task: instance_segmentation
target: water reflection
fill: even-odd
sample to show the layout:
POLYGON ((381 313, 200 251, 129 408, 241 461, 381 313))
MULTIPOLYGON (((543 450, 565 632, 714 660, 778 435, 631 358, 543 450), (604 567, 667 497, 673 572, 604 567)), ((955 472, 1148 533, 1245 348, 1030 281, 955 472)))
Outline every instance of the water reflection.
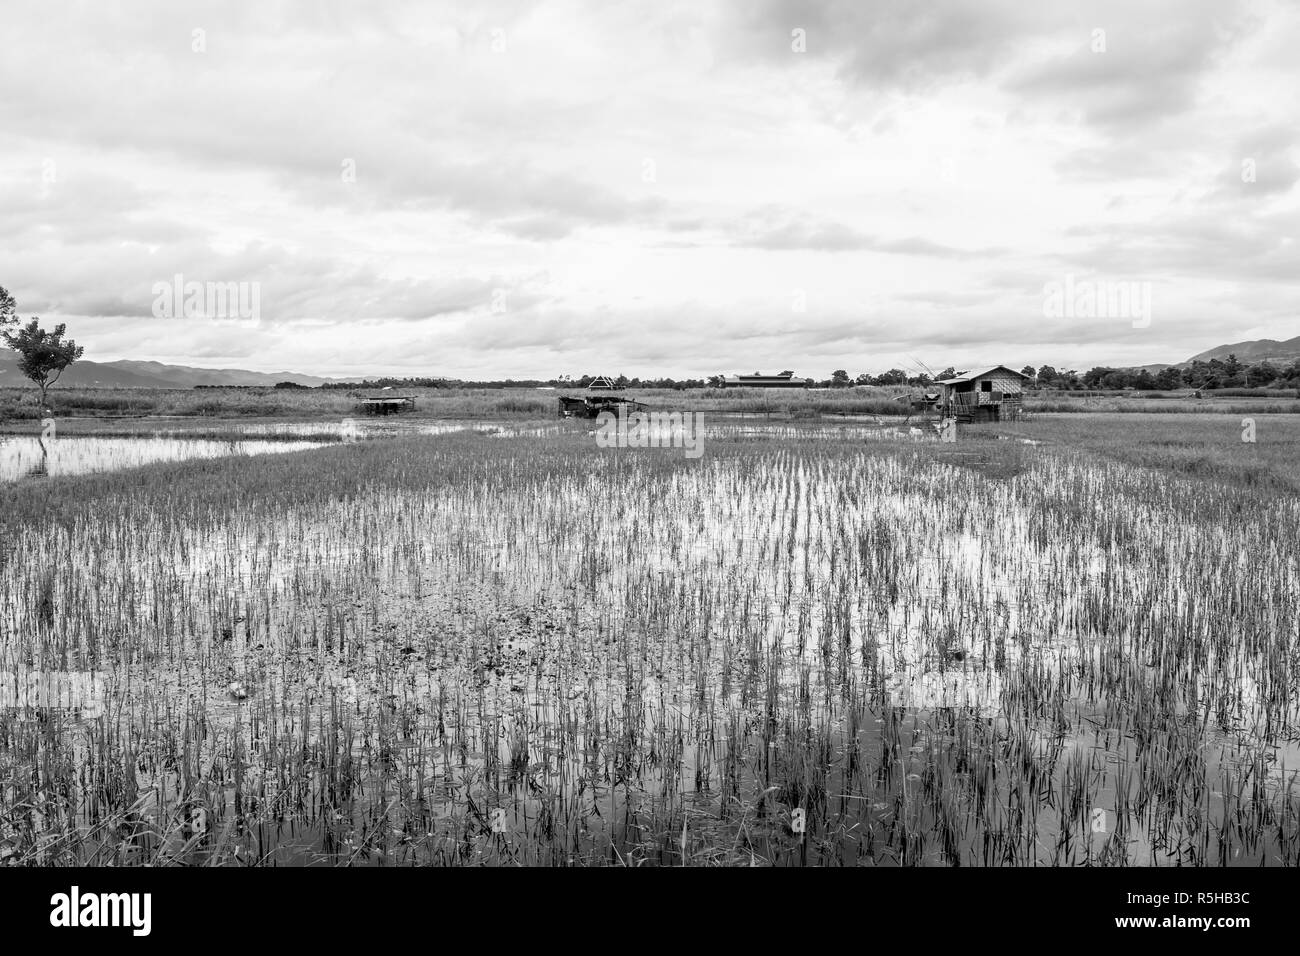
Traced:
MULTIPOLYGON (((185 431, 162 431, 132 436, 0 436, 0 480, 5 482, 117 470, 158 462, 296 451, 320 447, 340 441, 347 443, 395 437, 440 437, 466 433, 506 439, 555 437, 585 430, 594 431, 595 423, 563 422, 552 423, 463 420, 375 422, 349 419, 325 422, 222 423, 235 437, 186 437, 185 431)), ((932 441, 937 437, 931 428, 866 424, 769 422, 726 417, 721 424, 705 422, 705 436, 711 440, 779 439, 784 440, 895 440, 932 441)))
POLYGON ((31 478, 49 478, 49 466, 48 462, 49 450, 45 442, 43 437, 36 439, 40 448, 40 460, 33 464, 27 472, 26 477, 31 478))
POLYGON ((100 437, 63 437, 48 440, 37 436, 10 436, 0 440, 0 481, 7 482, 120 470, 158 462, 243 455, 247 456, 298 451, 321 447, 322 443, 309 441, 229 440, 208 440, 165 437, 114 438, 100 437))

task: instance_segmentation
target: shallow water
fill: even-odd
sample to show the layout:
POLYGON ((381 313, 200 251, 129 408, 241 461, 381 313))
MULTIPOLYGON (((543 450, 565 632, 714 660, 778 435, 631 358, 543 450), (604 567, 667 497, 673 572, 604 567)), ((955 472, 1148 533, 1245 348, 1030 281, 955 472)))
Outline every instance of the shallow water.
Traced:
MULTIPOLYGON (((374 440, 387 437, 438 436, 465 433, 475 433, 504 438, 545 437, 596 432, 599 423, 588 419, 567 419, 550 423, 532 422, 460 420, 433 421, 392 418, 356 418, 327 422, 308 422, 231 424, 233 429, 250 436, 320 436, 346 441, 374 440)), ((839 416, 823 421, 766 420, 759 416, 703 412, 698 419, 703 423, 706 440, 741 440, 753 438, 843 440, 937 440, 937 432, 933 424, 876 421, 864 416, 839 416)), ((646 430, 656 442, 670 436, 670 429, 652 425, 646 430)))
MULTIPOLYGON (((126 769, 127 780, 69 776, 66 786, 87 788, 59 823, 52 800, 31 833, 50 835, 69 821, 128 863, 157 851, 145 838, 115 843, 93 829, 96 817, 137 801, 140 824, 164 833, 198 806, 211 820, 193 858, 291 863, 679 861, 730 861, 740 840, 767 862, 986 863, 1294 863, 1298 709, 1292 673, 1269 636, 1296 631, 1300 581, 1279 529, 1300 527, 1300 507, 1282 504, 1261 523, 1212 495, 1193 524, 1174 505, 1204 491, 1100 463, 1066 464, 1036 449, 1026 474, 1006 483, 926 459, 910 446, 900 456, 817 457, 805 445, 670 468, 679 455, 602 453, 572 424, 471 424, 485 439, 426 432, 441 441, 392 444, 421 475, 437 457, 493 456, 509 436, 520 439, 473 479, 369 485, 354 496, 214 513, 198 523, 100 517, 26 536, 0 564, 0 632, 41 637, 103 675, 96 706, 51 729, 26 714, 9 725, 32 749, 9 753, 7 801, 19 803, 51 740, 66 740, 62 767, 126 769), (795 806, 819 814, 815 840, 798 841, 780 828, 795 806), (64 567, 44 630, 36 600, 42 567, 64 567), (564 470, 530 469, 560 439, 571 443, 564 470), (243 701, 227 693, 232 679, 248 689, 243 701)), ((22 638, 0 648, 0 670, 47 644, 22 638)))
POLYGON ((0 436, 0 481, 8 481, 67 476, 127 469, 154 463, 234 456, 251 456, 299 451, 320 447, 322 443, 307 441, 232 440, 228 441, 157 436, 139 437, 112 437, 68 436, 46 439, 30 436, 0 436))

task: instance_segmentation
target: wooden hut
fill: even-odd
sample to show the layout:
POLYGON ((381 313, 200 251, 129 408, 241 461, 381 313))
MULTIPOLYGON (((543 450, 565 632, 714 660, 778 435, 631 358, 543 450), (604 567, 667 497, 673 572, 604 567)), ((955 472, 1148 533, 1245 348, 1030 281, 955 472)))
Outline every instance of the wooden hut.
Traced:
POLYGON ((357 407, 362 413, 370 415, 386 415, 393 414, 416 409, 416 399, 412 396, 383 396, 362 398, 357 407))
POLYGON ((1004 365, 968 372, 937 382, 941 389, 939 407, 942 416, 966 423, 1008 420, 1018 418, 1022 410, 1023 386, 1029 377, 1004 365))
POLYGON ((650 406, 622 396, 592 396, 578 397, 562 395, 558 397, 559 416, 563 418, 580 418, 595 419, 601 413, 606 411, 617 414, 620 407, 626 407, 629 411, 642 410, 650 406))

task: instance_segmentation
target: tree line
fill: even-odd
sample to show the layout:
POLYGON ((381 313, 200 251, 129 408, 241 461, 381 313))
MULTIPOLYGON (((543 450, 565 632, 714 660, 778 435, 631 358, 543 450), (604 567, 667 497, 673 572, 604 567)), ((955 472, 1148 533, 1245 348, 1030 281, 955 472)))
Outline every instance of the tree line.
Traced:
MULTIPOLYGON (((382 377, 358 381, 330 383, 320 386, 325 389, 383 388, 473 388, 493 389, 516 388, 586 388, 595 380, 606 376, 585 374, 580 376, 560 375, 550 379, 512 379, 470 380, 450 378, 416 377, 382 377)), ((608 377, 617 387, 626 388, 688 389, 706 387, 705 379, 642 378, 619 375, 608 377)))
MULTIPOLYGON (((1171 366, 1157 370, 1097 366, 1085 372, 1074 370, 1059 370, 1046 364, 1038 368, 1026 365, 1020 372, 1030 380, 1031 387, 1065 390, 1158 390, 1242 388, 1266 388, 1283 389, 1300 388, 1300 358, 1285 364, 1264 361, 1246 365, 1231 353, 1227 358, 1192 362, 1182 366, 1171 366)), ((888 386, 930 387, 940 380, 956 377, 959 373, 951 366, 935 375, 905 371, 897 368, 875 375, 864 373, 853 378, 844 370, 834 370, 828 379, 813 382, 815 387, 888 386)), ((708 381, 710 385, 721 385, 722 376, 715 376, 708 381)))
MULTIPOLYGON (((1082 376, 1082 387, 1092 389, 1108 389, 1171 390, 1186 388, 1209 390, 1228 388, 1274 388, 1279 389, 1300 388, 1300 360, 1293 361, 1288 365, 1276 364, 1265 361, 1247 365, 1231 354, 1224 360, 1196 361, 1183 366, 1171 366, 1153 373, 1144 369, 1137 370, 1094 367, 1082 376)), ((1037 379, 1040 384, 1055 385, 1050 377, 1045 383, 1041 369, 1037 379)))

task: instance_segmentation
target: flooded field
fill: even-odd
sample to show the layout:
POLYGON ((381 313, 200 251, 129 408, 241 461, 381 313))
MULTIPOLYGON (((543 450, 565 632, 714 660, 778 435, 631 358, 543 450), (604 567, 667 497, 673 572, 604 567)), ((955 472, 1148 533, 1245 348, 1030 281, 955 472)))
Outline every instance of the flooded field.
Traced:
POLYGON ((13 863, 816 865, 1296 865, 1300 854, 1299 498, 1259 497, 1039 445, 990 441, 954 452, 907 429, 868 443, 848 425, 788 435, 722 424, 699 461, 669 449, 598 449, 584 430, 567 424, 496 428, 338 442, 303 454, 217 460, 196 478, 182 462, 134 483, 105 478, 92 497, 8 522, 0 552, 0 859, 13 863))
MULTIPOLYGON (((0 436, 0 482, 116 471, 161 462, 293 452, 335 444, 418 436, 433 437, 467 433, 507 439, 525 437, 540 438, 593 433, 595 421, 531 422, 436 421, 350 418, 337 421, 310 421, 259 423, 222 423, 218 434, 209 434, 211 424, 188 422, 181 427, 146 419, 128 428, 111 422, 120 432, 82 434, 74 432, 53 439, 24 434, 0 436)), ((937 432, 932 425, 892 425, 866 421, 848 424, 839 418, 831 422, 773 422, 750 417, 720 416, 705 426, 705 435, 711 440, 892 440, 902 438, 917 441, 936 440, 937 432)))
POLYGON ((230 456, 248 456, 299 451, 318 446, 315 442, 300 441, 236 440, 209 440, 159 435, 131 437, 68 436, 48 439, 31 436, 0 436, 0 482, 10 482, 28 478, 58 477, 120 470, 155 463, 230 456))

